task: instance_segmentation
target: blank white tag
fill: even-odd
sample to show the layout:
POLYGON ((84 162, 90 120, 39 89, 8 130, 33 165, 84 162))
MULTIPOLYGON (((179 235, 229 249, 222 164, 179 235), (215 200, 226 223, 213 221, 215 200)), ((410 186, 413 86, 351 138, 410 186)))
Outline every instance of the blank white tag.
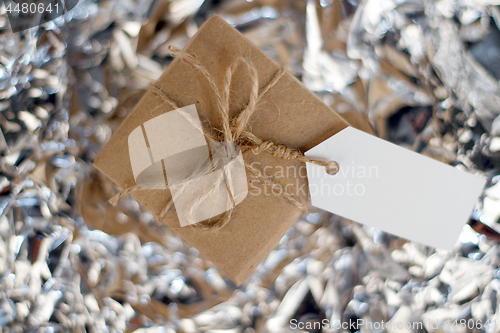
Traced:
POLYGON ((305 153, 306 156, 337 161, 340 167, 339 171, 335 176, 328 175, 323 168, 307 162, 307 171, 312 205, 352 220, 425 245, 448 250, 453 248, 465 223, 466 223, 485 184, 485 180, 365 133, 354 128, 348 127, 305 153))

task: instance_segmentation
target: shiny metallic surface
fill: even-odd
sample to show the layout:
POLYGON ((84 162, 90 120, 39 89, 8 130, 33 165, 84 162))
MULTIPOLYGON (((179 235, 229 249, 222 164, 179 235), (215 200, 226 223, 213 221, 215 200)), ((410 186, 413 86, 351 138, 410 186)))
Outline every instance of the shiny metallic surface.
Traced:
POLYGON ((500 281, 498 236, 500 212, 500 91, 498 74, 500 14, 498 0, 456 0, 346 1, 227 0, 223 1, 181 0, 82 0, 73 10, 45 25, 17 33, 11 33, 4 6, 0 10, 0 285, 0 329, 5 332, 262 332, 289 332, 299 323, 312 332, 357 331, 359 319, 367 323, 420 323, 422 328, 383 329, 363 328, 364 332, 398 331, 469 332, 471 320, 479 332, 496 332, 500 323, 499 299, 500 281), (309 215, 299 219, 248 281, 238 288, 214 266, 155 219, 149 211, 130 197, 112 208, 106 201, 119 190, 91 166, 96 154, 145 92, 171 62, 168 45, 183 46, 210 14, 219 14, 281 65, 287 67, 312 91, 356 126, 402 146, 488 179, 487 187, 453 252, 445 252, 419 245, 311 208, 309 215), (340 330, 343 323, 356 323, 340 330))

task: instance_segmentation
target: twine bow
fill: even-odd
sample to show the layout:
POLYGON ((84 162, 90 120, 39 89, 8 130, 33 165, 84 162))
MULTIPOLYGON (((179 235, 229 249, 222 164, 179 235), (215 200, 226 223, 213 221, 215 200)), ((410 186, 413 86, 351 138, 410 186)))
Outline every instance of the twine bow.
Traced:
MULTIPOLYGON (((287 72, 282 69, 278 70, 264 87, 259 90, 258 74, 256 68, 247 59, 239 58, 227 69, 222 90, 220 91, 213 78, 202 64, 194 57, 188 53, 170 45, 169 50, 172 55, 183 60, 200 72, 212 89, 216 97, 219 114, 222 120, 222 129, 218 130, 216 134, 203 132, 208 142, 229 142, 239 145, 244 156, 249 153, 258 154, 265 151, 276 157, 286 160, 297 160, 314 164, 325 167, 328 174, 333 175, 338 172, 339 166, 336 161, 324 161, 304 156, 299 150, 274 142, 262 140, 247 130, 248 123, 255 111, 259 101, 280 79, 287 72), (247 68, 251 82, 251 86, 249 102, 239 114, 231 119, 229 106, 230 88, 234 72, 239 65, 243 65, 247 68)), ((190 225, 192 227, 197 229, 214 231, 224 227, 230 220, 235 209, 234 202, 232 207, 218 218, 190 225)), ((272 178, 265 175, 245 161, 245 169, 264 183, 281 187, 281 185, 272 178)), ((181 108, 159 88, 152 84, 149 89, 161 98, 167 104, 176 109, 181 108)), ((305 210, 305 206, 302 200, 282 190, 280 196, 301 210, 305 210)), ((140 189, 139 185, 134 185, 120 191, 120 192, 108 201, 115 206, 120 197, 140 189)), ((171 198, 160 213, 160 220, 164 217, 174 204, 171 198)))

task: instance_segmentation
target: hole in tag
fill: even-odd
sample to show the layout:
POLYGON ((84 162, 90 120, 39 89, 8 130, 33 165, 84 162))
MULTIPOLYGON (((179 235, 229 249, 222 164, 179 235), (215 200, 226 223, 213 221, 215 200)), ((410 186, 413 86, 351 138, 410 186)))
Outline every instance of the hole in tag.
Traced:
POLYGON ((339 169, 339 166, 337 162, 333 161, 331 162, 330 162, 328 166, 325 167, 325 170, 327 174, 333 176, 338 173, 339 169))

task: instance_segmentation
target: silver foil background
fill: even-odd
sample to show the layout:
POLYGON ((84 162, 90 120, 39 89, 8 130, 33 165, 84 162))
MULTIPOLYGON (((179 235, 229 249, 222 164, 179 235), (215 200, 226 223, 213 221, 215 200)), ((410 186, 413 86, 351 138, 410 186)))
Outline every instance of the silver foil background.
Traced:
POLYGON ((308 331, 419 332, 497 332, 500 328, 499 292, 500 282, 498 235, 500 212, 500 2, 496 0, 381 0, 298 0, 108 0, 100 1, 82 0, 73 10, 44 26, 12 34, 4 5, 0 12, 0 331, 5 332, 285 332, 292 331, 291 319, 311 325, 327 319, 334 327, 308 331), (105 203, 118 189, 91 166, 93 158, 145 91, 170 62, 168 45, 183 46, 210 14, 218 14, 293 73, 350 122, 395 143, 489 179, 486 189, 452 253, 437 251, 314 209, 294 224, 275 249, 245 284, 238 287, 155 219, 132 198, 121 200, 117 208, 105 203), (375 323, 421 323, 409 329, 368 329, 349 324, 348 329, 335 329, 335 324, 360 320, 375 323), (445 325, 446 320, 465 320, 469 327, 445 325), (482 225, 482 234, 473 230, 482 225))

